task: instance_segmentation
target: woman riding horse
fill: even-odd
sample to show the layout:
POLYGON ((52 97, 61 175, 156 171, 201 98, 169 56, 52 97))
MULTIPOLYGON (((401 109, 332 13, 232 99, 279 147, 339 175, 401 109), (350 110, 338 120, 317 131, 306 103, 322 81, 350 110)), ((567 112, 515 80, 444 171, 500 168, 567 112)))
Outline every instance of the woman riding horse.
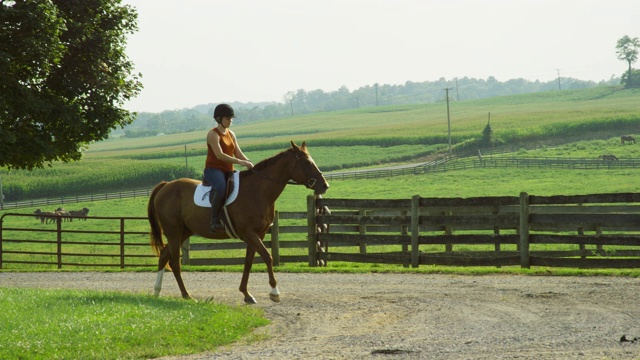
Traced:
MULTIPOLYGON (((259 163, 252 169, 240 172, 239 192, 235 201, 226 206, 226 211, 239 238, 247 244, 243 274, 239 290, 244 294, 244 301, 249 304, 255 303, 255 299, 247 290, 248 279, 256 252, 260 255, 267 267, 271 289, 270 298, 274 301, 279 301, 279 293, 273 269, 273 259, 262 241, 273 221, 275 214, 275 202, 288 183, 301 184, 314 191, 316 195, 325 194, 329 185, 308 152, 305 142, 299 147, 291 141, 291 148, 259 163)), ((165 266, 169 265, 176 279, 183 298, 190 298, 182 279, 180 271, 180 250, 183 242, 194 234, 211 239, 225 239, 230 237, 224 232, 211 232, 209 226, 210 212, 208 208, 196 205, 194 201, 194 191, 201 182, 191 179, 180 179, 169 182, 161 182, 152 191, 148 206, 148 216, 151 228, 151 244, 159 256, 157 279, 154 288, 156 296, 160 293, 165 266), (162 237, 163 231, 168 243, 165 247, 162 237)))
POLYGON ((254 165, 244 154, 239 147, 235 134, 230 129, 235 114, 233 108, 227 104, 218 104, 214 110, 214 118, 218 125, 207 133, 207 154, 203 176, 208 183, 212 187, 209 195, 212 213, 210 226, 211 232, 224 231, 224 228, 220 221, 219 215, 222 204, 226 194, 226 177, 234 171, 234 164, 245 166, 247 169, 251 169, 254 165))

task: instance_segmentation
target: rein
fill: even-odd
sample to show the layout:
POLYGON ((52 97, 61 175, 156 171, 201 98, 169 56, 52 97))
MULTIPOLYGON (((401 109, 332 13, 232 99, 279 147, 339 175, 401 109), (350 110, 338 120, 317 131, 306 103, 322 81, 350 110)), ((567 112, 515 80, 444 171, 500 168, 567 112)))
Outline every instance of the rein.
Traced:
MULTIPOLYGON (((278 183, 278 181, 252 168, 252 169, 249 170, 254 173, 267 180, 278 183)), ((289 185, 306 185, 301 183, 300 183, 290 180, 286 183, 289 185)))
MULTIPOLYGON (((311 189, 315 185, 317 181, 316 178, 310 176, 309 175, 307 170, 305 167, 305 175, 309 176, 306 184, 300 183, 290 180, 287 183, 287 185, 301 185, 306 186, 306 187, 311 189)), ((260 176, 261 177, 270 181, 278 183, 278 181, 252 168, 250 171, 260 176)), ((294 164, 294 169, 295 171, 295 166, 297 166, 298 162, 300 159, 296 153, 296 160, 294 164)))

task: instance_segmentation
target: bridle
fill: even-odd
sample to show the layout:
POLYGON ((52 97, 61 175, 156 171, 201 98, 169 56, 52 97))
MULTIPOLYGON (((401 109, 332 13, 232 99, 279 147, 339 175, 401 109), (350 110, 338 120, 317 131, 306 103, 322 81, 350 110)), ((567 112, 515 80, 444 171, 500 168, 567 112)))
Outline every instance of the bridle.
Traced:
MULTIPOLYGON (((311 176, 310 171, 308 165, 304 169, 305 175, 307 179, 306 183, 301 183, 291 180, 286 183, 289 185, 302 185, 310 189, 314 189, 313 188, 317 182, 317 180, 315 177, 311 176)), ((265 179, 269 180, 273 182, 278 182, 278 181, 252 168, 249 170, 256 174, 265 179)), ((299 154, 295 154, 296 160, 294 164, 294 167, 292 172, 295 171, 298 162, 302 159, 299 154)), ((317 174, 322 175, 321 171, 317 174)))

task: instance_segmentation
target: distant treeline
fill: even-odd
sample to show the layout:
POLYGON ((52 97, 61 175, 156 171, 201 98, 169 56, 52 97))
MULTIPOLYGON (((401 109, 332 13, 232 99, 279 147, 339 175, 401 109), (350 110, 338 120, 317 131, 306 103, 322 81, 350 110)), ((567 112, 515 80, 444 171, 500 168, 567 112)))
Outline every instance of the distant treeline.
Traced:
MULTIPOLYGON (((559 90, 573 90, 605 85, 620 85, 620 77, 597 83, 570 78, 562 78, 546 82, 515 79, 501 82, 492 77, 485 80, 465 77, 451 80, 442 79, 431 82, 407 82, 402 85, 369 85, 350 92, 346 87, 330 92, 319 90, 306 91, 302 89, 285 94, 282 102, 243 103, 232 102, 237 114, 236 124, 289 117, 294 115, 377 106, 445 102, 445 88, 452 88, 449 92, 449 101, 457 101, 488 98, 499 96, 559 90)), ((160 113, 139 113, 134 123, 122 129, 114 130, 111 136, 142 137, 185 132, 208 129, 213 126, 212 114, 216 103, 200 105, 187 109, 165 111, 160 113)))

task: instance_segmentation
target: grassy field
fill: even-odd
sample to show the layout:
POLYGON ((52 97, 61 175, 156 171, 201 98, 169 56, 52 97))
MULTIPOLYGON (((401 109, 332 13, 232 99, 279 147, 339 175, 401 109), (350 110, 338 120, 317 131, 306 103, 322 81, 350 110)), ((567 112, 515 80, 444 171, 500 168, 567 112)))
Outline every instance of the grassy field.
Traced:
MULTIPOLYGON (((307 141, 314 158, 323 171, 356 168, 411 161, 448 148, 446 108, 444 103, 432 104, 376 107, 301 116, 234 126, 243 150, 255 163, 289 147, 289 141, 307 141)), ((622 147, 617 140, 621 134, 640 134, 640 89, 623 89, 615 87, 600 87, 590 89, 519 95, 480 100, 455 102, 451 104, 451 135, 455 150, 476 151, 483 130, 489 119, 495 139, 494 146, 539 143, 557 143, 578 141, 582 138, 592 139, 596 137, 608 143, 592 151, 558 154, 548 153, 539 156, 575 156, 581 154, 595 158, 605 151, 620 157, 638 157, 637 147, 631 146, 622 147)), ((85 194, 152 186, 160 181, 186 176, 196 178, 200 176, 206 153, 205 132, 198 132, 143 138, 109 140, 89 145, 82 162, 67 164, 57 164, 30 172, 0 170, 6 201, 13 201, 54 196, 85 194)))
MULTIPOLYGON (((208 303, 192 303, 174 299, 156 299, 145 296, 89 292, 0 289, 0 307, 10 310, 0 315, 0 333, 11 334, 11 344, 0 345, 0 358, 143 358, 208 350, 236 339, 252 328, 266 323, 260 313, 249 308, 235 309, 208 303), (164 318, 147 318, 158 309, 169 313, 178 321, 203 324, 198 334, 168 334, 164 318), (150 348, 158 331, 144 330, 162 328, 163 339, 176 339, 175 343, 150 348), (218 319, 238 325, 231 330, 219 323, 218 319), (86 333, 102 335, 87 341, 86 333)), ((640 134, 640 90, 623 90, 616 88, 596 88, 586 90, 543 93, 456 103, 452 103, 452 137, 455 143, 470 142, 479 137, 489 118, 499 144, 515 145, 565 139, 563 145, 528 151, 523 149, 507 156, 593 158, 606 153, 623 158, 640 158, 640 145, 619 144, 620 133, 640 134)), ((247 154, 255 161, 271 156, 289 146, 289 140, 308 141, 312 155, 322 170, 345 169, 397 162, 407 162, 446 148, 448 141, 445 104, 434 104, 363 109, 311 115, 234 127, 247 154)), ((80 192, 84 194, 140 186, 151 187, 160 180, 183 176, 198 177, 204 158, 204 133, 197 132, 141 139, 115 139, 91 145, 82 161, 74 164, 55 164, 50 168, 29 172, 0 170, 4 188, 20 190, 16 193, 29 199, 30 194, 80 192)), ((431 197, 517 196, 522 191, 535 195, 564 195, 618 192, 640 192, 639 170, 629 169, 570 170, 546 169, 470 169, 368 180, 333 180, 326 198, 408 199, 414 195, 431 197)), ((417 269, 375 264, 334 263, 325 268, 310 268, 305 264, 285 264, 276 271, 465 273, 469 274, 498 273, 575 275, 609 275, 640 276, 636 269, 614 270, 487 268, 459 268, 422 266, 417 269)), ((146 216, 147 197, 63 205, 68 209, 90 208, 90 216, 146 216)), ((275 204, 279 211, 304 211, 309 190, 290 185, 275 204)), ((54 236, 52 224, 41 224, 31 217, 5 219, 4 226, 37 228, 42 232, 18 235, 25 240, 54 236)), ((88 234, 81 237, 83 241, 118 242, 117 235, 102 236, 88 234)), ((240 266, 224 267, 186 267, 185 270, 242 271, 240 266)), ((130 224, 129 230, 148 232, 148 223, 141 221, 130 224)), ((65 228, 81 230, 87 222, 64 223, 65 228)), ((92 222, 93 226, 107 231, 118 225, 92 222)), ((102 252, 97 246, 84 245, 82 251, 102 252)), ((142 254, 152 254, 149 245, 135 250, 142 254)), ((36 209, 22 209, 9 212, 30 214, 36 209)), ((37 271, 54 269, 49 265, 26 270, 37 271)), ((147 235, 138 235, 136 241, 147 243, 147 235)), ((25 270, 19 266, 5 267, 8 271, 25 270)), ((254 271, 264 271, 264 266, 256 265, 254 271)), ((5 251, 14 245, 4 244, 5 251)))
MULTIPOLYGON (((542 157, 596 158, 603 154, 614 154, 620 158, 640 158, 640 144, 620 144, 619 132, 640 134, 640 90, 604 87, 584 90, 541 93, 452 103, 452 137, 462 142, 479 137, 491 114, 491 124, 498 141, 512 145, 565 140, 564 144, 557 146, 543 146, 535 150, 521 150, 505 156, 542 157), (580 140, 596 136, 601 139, 580 140)), ((289 146, 290 138, 297 141, 308 140, 312 155, 323 171, 340 170, 402 162, 410 162, 447 147, 446 122, 444 104, 368 108, 268 121, 234 127, 246 152, 255 162, 271 156, 289 146)), ((204 161, 204 133, 197 132, 139 139, 116 139, 90 145, 82 162, 67 164, 55 164, 51 167, 30 172, 0 170, 5 191, 13 189, 24 198, 49 197, 53 194, 80 195, 140 187, 149 188, 160 181, 184 176, 198 178, 204 161)), ((425 197, 515 196, 523 191, 536 195, 570 195, 574 194, 640 191, 637 170, 629 169, 574 170, 528 169, 471 169, 414 176, 403 176, 373 180, 334 180, 327 195, 334 198, 409 198, 416 194, 425 197)), ((51 206, 49 211, 63 205, 68 209, 90 208, 92 216, 146 216, 146 198, 51 206)), ((276 203, 279 211, 305 211, 307 190, 299 187, 288 187, 276 203)), ((51 231, 52 224, 34 224, 35 218, 17 219, 17 226, 34 226, 51 231)), ((117 236, 87 235, 88 241, 118 242, 117 236)), ((133 231, 147 231, 147 223, 141 222, 129 225, 133 231)), ((82 229, 82 222, 64 225, 70 229, 82 229)), ((53 239, 56 233, 44 232, 36 236, 53 239)), ((118 224, 95 224, 105 231, 118 224)), ((89 251, 110 253, 107 248, 96 247, 89 251)), ((136 249, 139 254, 149 254, 147 246, 136 249)), ((141 234, 134 240, 144 243, 148 240, 141 234)), ((29 214, 36 209, 25 209, 17 212, 29 214)))

